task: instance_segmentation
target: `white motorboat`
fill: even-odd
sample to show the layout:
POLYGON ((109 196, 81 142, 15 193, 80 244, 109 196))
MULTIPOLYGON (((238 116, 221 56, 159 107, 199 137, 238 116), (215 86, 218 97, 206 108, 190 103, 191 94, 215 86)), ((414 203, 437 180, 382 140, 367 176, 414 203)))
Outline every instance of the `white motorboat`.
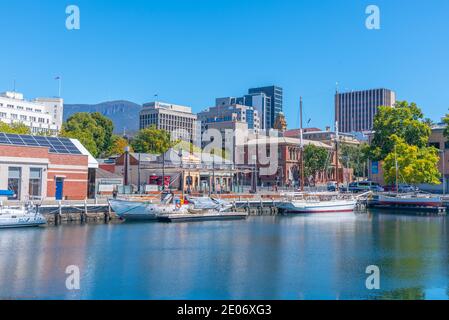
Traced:
POLYGON ((303 214, 339 212, 353 212, 355 209, 357 204, 357 200, 353 199, 334 199, 330 200, 310 199, 301 199, 297 200, 294 200, 282 202, 277 207, 282 210, 284 213, 303 214))
POLYGON ((35 227, 47 224, 47 221, 45 217, 39 213, 37 207, 29 205, 22 207, 4 207, 0 202, 0 228, 8 228, 31 227, 35 227))

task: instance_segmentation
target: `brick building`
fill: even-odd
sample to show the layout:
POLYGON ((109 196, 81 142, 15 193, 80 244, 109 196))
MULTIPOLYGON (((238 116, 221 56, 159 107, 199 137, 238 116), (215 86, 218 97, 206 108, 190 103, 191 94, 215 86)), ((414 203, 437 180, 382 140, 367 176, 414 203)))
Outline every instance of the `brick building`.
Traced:
POLYGON ((7 199, 22 201, 37 199, 56 200, 83 200, 89 196, 91 189, 95 190, 95 169, 99 166, 96 161, 78 140, 64 138, 22 135, 0 133, 0 190, 11 190, 15 194, 7 199))

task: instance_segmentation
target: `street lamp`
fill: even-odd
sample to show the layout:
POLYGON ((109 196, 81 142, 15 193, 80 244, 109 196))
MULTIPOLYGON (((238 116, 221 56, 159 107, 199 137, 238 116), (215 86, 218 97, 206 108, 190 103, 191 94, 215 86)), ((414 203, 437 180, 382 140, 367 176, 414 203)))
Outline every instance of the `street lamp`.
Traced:
POLYGON ((252 189, 253 193, 257 193, 257 155, 253 155, 252 157, 253 163, 254 161, 253 171, 253 175, 252 182, 253 186, 252 189))

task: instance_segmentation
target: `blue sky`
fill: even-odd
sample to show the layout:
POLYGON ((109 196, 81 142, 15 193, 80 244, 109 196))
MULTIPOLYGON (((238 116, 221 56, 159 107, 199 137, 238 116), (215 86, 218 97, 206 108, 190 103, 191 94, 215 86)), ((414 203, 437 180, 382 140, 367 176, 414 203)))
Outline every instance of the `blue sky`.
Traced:
POLYGON ((192 106, 195 112, 214 104, 215 97, 243 95, 249 87, 275 84, 284 87, 284 107, 289 127, 297 127, 299 96, 304 96, 304 116, 311 119, 311 125, 321 127, 332 123, 334 83, 339 82, 341 90, 350 90, 385 87, 395 90, 399 99, 417 102, 428 117, 437 120, 446 113, 449 106, 449 0, 389 0, 385 1, 327 0, 275 0, 163 0, 158 1, 146 0, 74 0, 70 1, 50 0, 0 0, 0 91, 11 89, 16 78, 17 89, 30 98, 57 94, 56 74, 63 76, 63 96, 67 103, 96 103, 108 100, 125 99, 140 103, 151 101, 157 92, 160 100, 192 106), (81 30, 70 31, 65 28, 65 7, 71 4, 79 5, 81 13, 81 30), (379 5, 381 15, 381 30, 369 30, 365 28, 365 8, 371 4, 379 5))

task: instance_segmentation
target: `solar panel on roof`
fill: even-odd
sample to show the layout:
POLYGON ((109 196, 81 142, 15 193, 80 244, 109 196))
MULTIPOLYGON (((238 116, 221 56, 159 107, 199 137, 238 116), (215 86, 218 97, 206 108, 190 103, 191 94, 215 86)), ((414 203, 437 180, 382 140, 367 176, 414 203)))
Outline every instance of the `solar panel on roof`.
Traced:
POLYGON ((71 140, 67 138, 50 137, 40 136, 22 135, 14 134, 0 133, 0 144, 7 145, 34 146, 48 147, 50 153, 69 154, 73 154, 80 155, 82 154, 79 149, 75 146, 71 140))

